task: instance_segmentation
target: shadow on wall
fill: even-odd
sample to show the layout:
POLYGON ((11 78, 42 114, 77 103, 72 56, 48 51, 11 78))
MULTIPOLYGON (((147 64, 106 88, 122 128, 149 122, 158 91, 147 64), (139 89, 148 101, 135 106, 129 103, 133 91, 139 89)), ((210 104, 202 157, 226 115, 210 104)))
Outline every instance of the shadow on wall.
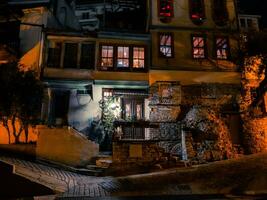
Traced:
MULTIPOLYGON (((8 144, 9 142, 8 133, 7 135, 7 131, 1 124, 0 126, 0 144, 8 144)), ((29 127, 28 143, 36 142, 38 137, 37 129, 32 127, 29 127)), ((24 130, 21 134, 20 138, 20 142, 24 143, 26 140, 24 130)), ((11 133, 11 139, 10 137, 11 143, 13 143, 15 142, 15 139, 13 135, 11 133)), ((18 124, 16 124, 16 127, 18 127, 18 124)))
POLYGON ((100 151, 111 151, 112 147, 112 137, 105 133, 107 132, 104 131, 104 127, 102 122, 100 118, 94 118, 90 120, 89 125, 89 126, 82 130, 80 132, 84 134, 88 139, 97 143, 100 147, 100 151))

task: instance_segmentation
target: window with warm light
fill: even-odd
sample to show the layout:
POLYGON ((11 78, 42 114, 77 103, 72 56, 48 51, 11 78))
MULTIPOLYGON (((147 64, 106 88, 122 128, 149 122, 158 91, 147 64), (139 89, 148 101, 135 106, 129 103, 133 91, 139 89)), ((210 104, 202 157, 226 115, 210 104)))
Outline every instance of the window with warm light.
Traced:
POLYGON ((107 98, 113 96, 113 91, 114 90, 110 89, 103 88, 102 90, 103 94, 103 98, 107 98))
POLYGON ((131 71, 135 71, 144 70, 145 68, 145 47, 141 46, 135 46, 129 45, 125 46, 119 45, 114 44, 114 45, 107 46, 109 45, 104 45, 100 46, 101 51, 100 58, 100 70, 116 70, 131 71))
POLYGON ((129 67, 129 47, 118 46, 117 49, 117 67, 129 67))
POLYGON ((133 68, 144 68, 145 66, 145 49, 142 47, 134 47, 133 50, 133 68))
POLYGON ((229 45, 228 38, 226 37, 216 37, 216 55, 217 59, 227 60, 229 57, 229 45))
POLYGON ((193 58, 197 59, 201 59, 206 58, 206 40, 204 36, 192 36, 192 48, 193 58))
POLYGON ((166 22, 168 22, 173 16, 173 0, 158 0, 159 16, 161 20, 161 21, 166 22))
POLYGON ((190 10, 190 17, 193 23, 197 24, 198 25, 203 23, 206 17, 205 14, 205 9, 204 0, 189 0, 190 10))
POLYGON ((173 57, 173 35, 170 33, 160 33, 159 36, 159 52, 161 57, 173 57))
POLYGON ((101 49, 101 67, 107 68, 105 67, 113 67, 113 55, 114 49, 113 51, 113 46, 102 46, 101 49))

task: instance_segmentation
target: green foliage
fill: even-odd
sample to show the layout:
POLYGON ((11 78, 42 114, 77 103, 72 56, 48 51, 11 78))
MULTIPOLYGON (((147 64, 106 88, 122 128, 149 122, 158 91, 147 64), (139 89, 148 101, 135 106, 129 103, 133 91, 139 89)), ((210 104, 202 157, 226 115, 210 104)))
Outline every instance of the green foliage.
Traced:
POLYGON ((114 128, 113 123, 116 117, 112 109, 111 108, 111 104, 113 104, 115 100, 115 97, 111 96, 112 97, 106 97, 99 102, 99 105, 102 111, 102 121, 104 128, 104 132, 110 136, 111 137, 114 132, 114 128))

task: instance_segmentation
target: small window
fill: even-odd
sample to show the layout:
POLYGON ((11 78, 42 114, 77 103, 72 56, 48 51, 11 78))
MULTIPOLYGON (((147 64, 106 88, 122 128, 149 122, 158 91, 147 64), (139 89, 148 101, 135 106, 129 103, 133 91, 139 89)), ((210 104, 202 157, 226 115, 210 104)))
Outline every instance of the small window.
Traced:
POLYGON ((111 89, 103 88, 102 91, 103 95, 102 93, 103 97, 104 98, 108 98, 113 96, 113 89, 111 89))
POLYGON ((213 9, 213 14, 212 12, 213 19, 216 25, 221 26, 225 26, 227 24, 228 18, 228 13, 227 4, 226 0, 214 0, 212 1, 213 9))
POLYGON ((95 45, 93 44, 82 44, 81 49, 81 55, 80 64, 80 68, 86 69, 90 69, 94 68, 95 54, 95 45))
POLYGON ((223 59, 225 60, 229 58, 229 42, 227 37, 216 37, 216 55, 217 59, 223 59))
POLYGON ((113 55, 114 49, 113 51, 113 46, 102 46, 101 51, 101 67, 105 68, 110 67, 108 68, 113 67, 113 55))
POLYGON ((193 23, 197 24, 198 25, 202 24, 206 17, 205 16, 205 9, 204 0, 189 0, 190 8, 190 17, 193 23))
POLYGON ((173 37, 171 33, 161 33, 159 36, 159 48, 160 56, 163 57, 173 57, 173 37))
POLYGON ((90 17, 90 13, 88 12, 84 12, 86 13, 82 13, 82 19, 89 19, 90 17))
POLYGON ((62 47, 62 43, 56 42, 49 42, 48 58, 47 62, 47 66, 50 67, 59 68, 60 66, 61 51, 62 47))
POLYGON ((173 0, 158 0, 159 16, 162 22, 169 22, 169 21, 173 15, 173 0))
POLYGON ((125 47, 119 46, 117 49, 117 67, 124 67, 128 68, 129 66, 129 47, 125 47))
POLYGON ((206 58, 206 49, 205 42, 206 44, 205 37, 203 36, 193 36, 192 39, 193 54, 193 58, 197 59, 206 58))
POLYGON ((78 44, 76 43, 65 43, 65 47, 64 62, 64 68, 77 68, 77 58, 78 48, 78 44))
POLYGON ((145 49, 142 47, 134 47, 133 50, 133 68, 144 68, 145 66, 145 49))

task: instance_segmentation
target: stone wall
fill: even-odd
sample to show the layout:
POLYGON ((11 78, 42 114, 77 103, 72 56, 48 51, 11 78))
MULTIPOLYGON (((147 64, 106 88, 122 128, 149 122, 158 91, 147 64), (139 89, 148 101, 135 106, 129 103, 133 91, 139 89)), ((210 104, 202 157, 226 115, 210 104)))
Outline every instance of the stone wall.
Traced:
POLYGON ((157 145, 157 142, 149 141, 138 142, 132 141, 116 141, 118 142, 113 142, 113 154, 112 158, 114 163, 141 163, 139 164, 152 163, 158 161, 162 157, 164 150, 157 145))
POLYGON ((191 156, 192 159, 201 162, 220 160, 235 157, 235 151, 231 140, 229 128, 226 125, 220 116, 218 111, 214 110, 214 108, 210 108, 198 106, 194 106, 186 115, 184 121, 185 127, 189 130, 187 133, 187 142, 192 143, 185 146, 190 147, 189 157, 191 156))
POLYGON ((158 129, 152 128, 149 129, 150 135, 150 139, 159 141, 159 147, 163 148, 165 152, 174 154, 182 157, 181 138, 181 124, 177 121, 180 114, 181 110, 180 106, 182 93, 181 92, 181 86, 179 82, 167 82, 161 82, 157 82, 150 87, 150 95, 149 102, 150 112, 149 119, 151 122, 158 123, 159 127, 158 129))
POLYGON ((267 117, 265 117, 261 118, 247 119, 247 120, 243 122, 243 126, 244 142, 245 148, 248 154, 249 153, 257 153, 265 151, 267 151, 267 117))

